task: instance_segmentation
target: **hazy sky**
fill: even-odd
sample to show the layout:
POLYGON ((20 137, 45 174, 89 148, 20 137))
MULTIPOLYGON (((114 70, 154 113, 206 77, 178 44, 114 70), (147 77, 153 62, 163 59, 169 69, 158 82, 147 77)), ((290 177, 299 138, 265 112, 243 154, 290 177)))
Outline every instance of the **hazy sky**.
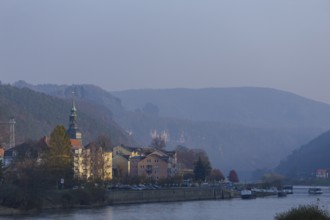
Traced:
POLYGON ((330 0, 127 0, 19 0, 0 0, 0 76, 2 83, 11 83, 21 79, 34 84, 45 83, 68 84, 92 83, 108 90, 121 90, 133 88, 168 88, 181 87, 190 88, 248 86, 270 87, 293 92, 313 99, 330 103, 330 0))

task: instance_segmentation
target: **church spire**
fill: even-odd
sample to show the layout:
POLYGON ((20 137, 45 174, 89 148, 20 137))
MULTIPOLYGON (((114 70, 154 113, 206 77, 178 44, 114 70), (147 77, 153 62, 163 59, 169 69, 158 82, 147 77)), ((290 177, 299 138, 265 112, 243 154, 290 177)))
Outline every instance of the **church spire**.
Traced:
POLYGON ((74 92, 72 92, 72 105, 69 118, 69 127, 68 131, 67 131, 70 137, 70 139, 77 139, 81 140, 81 134, 78 130, 77 117, 77 110, 75 105, 74 92))

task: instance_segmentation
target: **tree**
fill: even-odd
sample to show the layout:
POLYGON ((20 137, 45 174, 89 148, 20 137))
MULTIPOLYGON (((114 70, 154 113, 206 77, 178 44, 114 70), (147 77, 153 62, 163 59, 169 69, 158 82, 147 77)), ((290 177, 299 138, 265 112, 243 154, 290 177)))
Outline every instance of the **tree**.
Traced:
POLYGON ((271 172, 269 173, 264 174, 263 178, 262 179, 265 185, 280 187, 282 186, 282 181, 284 180, 284 176, 281 175, 276 173, 271 172))
POLYGON ((195 164, 194 169, 193 171, 195 176, 195 180, 199 181, 203 181, 210 175, 211 169, 212 169, 208 160, 203 160, 201 159, 203 158, 199 157, 195 164))
POLYGON ((230 179, 228 180, 234 183, 238 183, 239 181, 238 175, 237 174, 235 170, 231 170, 229 173, 228 179, 230 179))
POLYGON ((72 166, 73 158, 70 139, 68 135, 64 126, 60 125, 55 127, 53 131, 51 132, 48 151, 46 153, 44 162, 52 177, 58 180, 62 178, 69 179, 73 179, 72 166))
POLYGON ((221 171, 218 169, 212 169, 210 176, 210 179, 214 181, 221 181, 225 180, 225 178, 221 171))
POLYGON ((96 145, 102 147, 103 150, 111 150, 112 152, 113 148, 112 142, 110 138, 110 137, 104 134, 102 134, 98 136, 95 142, 96 145))
POLYGON ((166 144, 164 136, 163 138, 160 134, 158 135, 156 135, 152 140, 150 147, 158 149, 162 149, 166 148, 166 144))
POLYGON ((195 180, 200 181, 204 181, 206 176, 206 173, 204 165, 200 157, 199 158, 195 164, 194 170, 195 180))
POLYGON ((98 146, 94 143, 92 143, 88 146, 90 150, 91 160, 91 172, 93 180, 94 181, 103 179, 104 175, 104 163, 103 152, 102 147, 98 146))
POLYGON ((40 142, 29 141, 15 147, 15 156, 13 160, 9 166, 5 168, 4 175, 4 180, 1 184, 1 197, 2 205, 14 208, 28 209, 35 208, 40 208, 41 203, 44 196, 44 192, 51 186, 52 182, 49 182, 49 173, 42 164, 40 164, 38 155, 43 155, 43 150, 40 142))
MULTIPOLYGON (((200 157, 202 161, 204 161, 207 166, 210 167, 211 167, 207 153, 202 149, 189 149, 189 148, 184 146, 178 145, 175 150, 177 153, 177 157, 178 161, 183 169, 193 169, 198 158, 200 157)), ((211 170, 212 169, 208 170, 211 171, 211 170)))

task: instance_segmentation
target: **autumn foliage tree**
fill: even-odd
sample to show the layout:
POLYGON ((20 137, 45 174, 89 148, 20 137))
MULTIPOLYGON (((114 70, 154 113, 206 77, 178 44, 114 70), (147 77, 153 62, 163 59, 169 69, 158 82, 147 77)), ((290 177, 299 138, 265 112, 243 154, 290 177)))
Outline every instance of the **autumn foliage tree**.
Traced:
POLYGON ((235 170, 231 170, 229 173, 229 174, 228 178, 230 182, 237 183, 239 182, 239 179, 236 171, 235 170))

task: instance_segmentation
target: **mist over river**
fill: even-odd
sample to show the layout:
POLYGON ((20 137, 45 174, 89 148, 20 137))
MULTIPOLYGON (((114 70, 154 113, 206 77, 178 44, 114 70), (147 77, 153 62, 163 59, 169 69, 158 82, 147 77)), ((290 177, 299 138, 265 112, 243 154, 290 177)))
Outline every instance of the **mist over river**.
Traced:
POLYGON ((273 220, 276 213, 286 211, 293 207, 305 204, 314 204, 330 212, 330 191, 329 187, 322 187, 323 195, 310 195, 307 193, 308 187, 294 187, 294 194, 281 198, 274 196, 249 200, 236 199, 226 200, 193 201, 185 202, 158 203, 146 204, 124 205, 101 207, 103 208, 66 210, 47 211, 35 216, 11 217, 0 218, 1 219, 24 219, 39 220, 44 219, 85 220, 89 219, 96 220, 139 220, 137 219, 150 220, 156 219, 161 220, 173 220, 177 219, 182 220, 240 220, 273 220))

